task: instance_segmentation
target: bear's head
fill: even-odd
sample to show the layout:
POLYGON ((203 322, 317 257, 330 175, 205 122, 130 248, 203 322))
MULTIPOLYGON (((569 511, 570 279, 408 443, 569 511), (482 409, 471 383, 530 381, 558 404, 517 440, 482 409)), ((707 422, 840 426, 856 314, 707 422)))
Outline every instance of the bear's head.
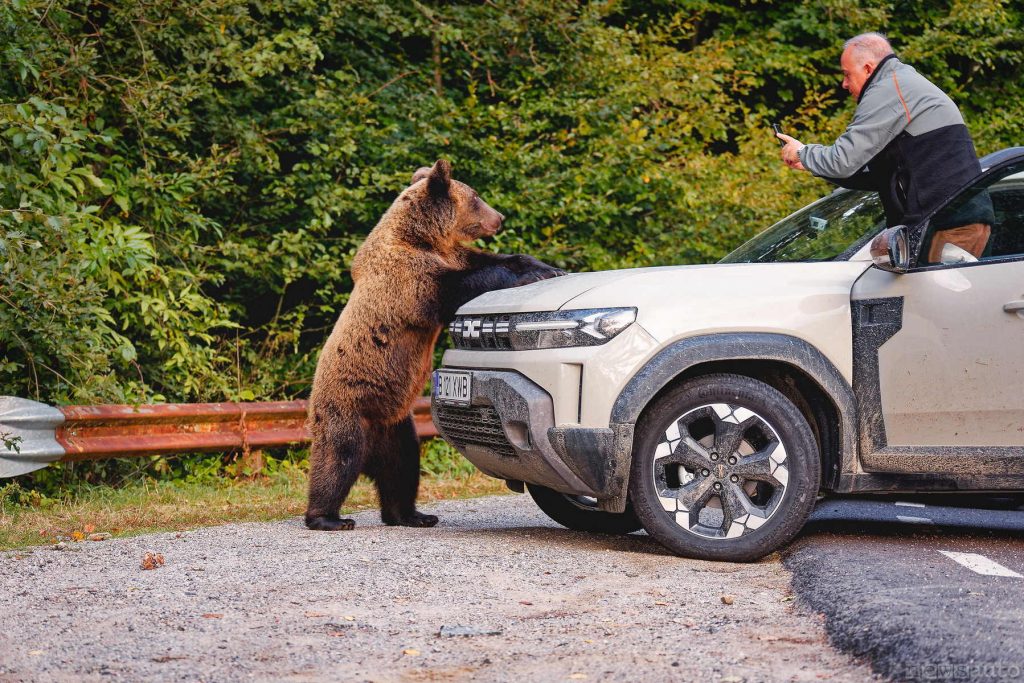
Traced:
POLYGON ((501 228, 504 216, 484 202, 472 187, 451 178, 451 164, 442 158, 431 167, 424 167, 417 170, 412 177, 412 184, 402 193, 400 200, 416 210, 420 214, 415 237, 419 241, 438 247, 471 241, 496 234, 501 228))

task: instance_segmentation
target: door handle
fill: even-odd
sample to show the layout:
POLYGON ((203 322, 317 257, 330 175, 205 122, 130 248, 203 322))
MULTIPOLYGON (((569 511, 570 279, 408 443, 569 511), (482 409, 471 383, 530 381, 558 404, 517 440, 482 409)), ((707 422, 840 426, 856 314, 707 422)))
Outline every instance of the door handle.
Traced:
POLYGON ((1008 313, 1024 311, 1024 300, 1016 300, 1005 303, 1003 306, 1003 310, 1008 313))

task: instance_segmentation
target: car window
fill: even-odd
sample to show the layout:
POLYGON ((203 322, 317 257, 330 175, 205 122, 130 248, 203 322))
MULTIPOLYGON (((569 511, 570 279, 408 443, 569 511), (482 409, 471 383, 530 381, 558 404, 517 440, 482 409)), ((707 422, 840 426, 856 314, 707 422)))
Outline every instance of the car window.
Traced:
POLYGON ((931 218, 924 238, 920 261, 921 265, 951 265, 960 263, 1019 257, 1024 257, 1024 162, 1009 166, 983 179, 963 192, 931 218))
POLYGON ((794 213, 753 238, 722 259, 722 263, 821 261, 848 258, 868 239, 885 225, 884 211, 876 192, 840 190, 794 213))

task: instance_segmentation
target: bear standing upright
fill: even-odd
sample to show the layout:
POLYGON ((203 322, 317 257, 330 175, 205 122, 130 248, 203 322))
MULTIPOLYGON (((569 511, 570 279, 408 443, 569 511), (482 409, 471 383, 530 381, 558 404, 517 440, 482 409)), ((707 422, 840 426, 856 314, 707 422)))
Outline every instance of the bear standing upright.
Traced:
POLYGON ((433 167, 419 169, 357 251, 352 264, 353 292, 320 353, 309 403, 308 426, 312 434, 308 504, 305 520, 309 529, 326 530, 352 529, 354 521, 339 517, 339 509, 361 472, 376 481, 384 524, 432 527, 438 518, 417 512, 415 505, 419 479, 419 444, 411 414, 412 403, 420 394, 432 369, 433 348, 443 325, 451 320, 459 306, 483 292, 525 284, 564 273, 527 255, 502 255, 476 249, 467 243, 497 233, 505 217, 482 201, 471 187, 451 179, 449 162, 439 159, 433 167))

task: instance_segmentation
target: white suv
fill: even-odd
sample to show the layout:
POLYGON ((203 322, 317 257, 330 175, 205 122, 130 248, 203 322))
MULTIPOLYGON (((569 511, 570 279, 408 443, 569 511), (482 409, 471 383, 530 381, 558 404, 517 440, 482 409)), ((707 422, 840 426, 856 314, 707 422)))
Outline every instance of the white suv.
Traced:
POLYGON ((1024 148, 1012 148, 981 159, 984 173, 919 225, 885 229, 882 207, 874 193, 839 190, 786 218, 713 265, 664 267, 576 274, 482 295, 462 307, 449 329, 453 345, 434 377, 433 416, 439 432, 484 473, 506 480, 513 491, 527 489, 551 518, 572 529, 626 534, 641 527, 677 554, 712 559, 753 560, 780 547, 799 531, 820 493, 1024 490, 1024 148), (955 237, 965 224, 973 230, 969 244, 955 237))

